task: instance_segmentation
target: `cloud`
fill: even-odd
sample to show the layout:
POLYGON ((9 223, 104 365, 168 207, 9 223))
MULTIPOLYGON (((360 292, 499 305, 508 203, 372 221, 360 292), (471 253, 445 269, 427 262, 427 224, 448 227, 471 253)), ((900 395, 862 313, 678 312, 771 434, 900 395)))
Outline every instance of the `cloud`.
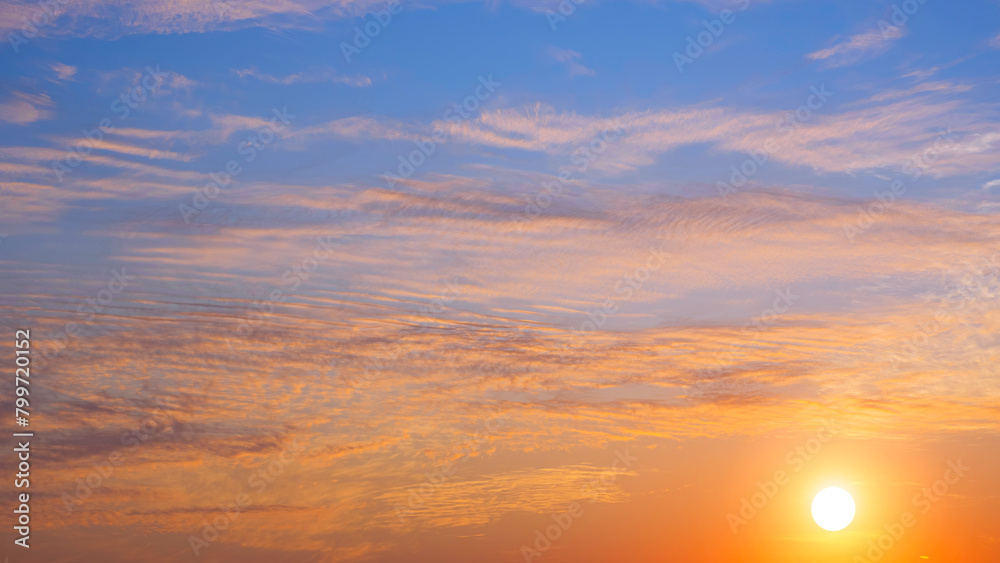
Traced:
MULTIPOLYGON (((284 26, 307 26, 311 12, 322 7, 320 0, 284 0, 273 3, 251 0, 216 1, 194 3, 181 0, 154 1, 148 0, 125 4, 109 0, 83 0, 78 2, 60 4, 58 17, 59 25, 38 26, 38 34, 52 36, 116 38, 125 35, 151 33, 166 34, 235 29, 257 24, 270 17, 280 20, 282 16, 288 16, 284 26)), ((25 19, 42 12, 36 3, 25 0, 14 0, 7 4, 0 20, 0 29, 5 37, 8 32, 18 33, 25 19)), ((374 5, 375 1, 344 1, 334 9, 356 8, 374 5)))
MULTIPOLYGON (((565 162, 608 132, 622 132, 589 167, 605 176, 626 174, 655 164, 660 157, 687 146, 702 145, 708 153, 757 153, 771 146, 767 160, 787 166, 807 167, 821 173, 901 172, 940 140, 943 131, 948 131, 948 142, 937 148, 925 172, 938 178, 993 170, 1000 151, 1000 126, 985 117, 994 109, 988 102, 965 103, 966 86, 938 80, 907 89, 883 91, 869 97, 815 110, 808 120, 789 126, 794 110, 763 110, 702 104, 605 116, 558 112, 546 106, 485 110, 461 122, 441 120, 422 123, 372 115, 341 118, 324 122, 294 123, 283 133, 279 150, 307 150, 324 139, 348 140, 359 146, 385 141, 408 142, 425 138, 437 129, 445 133, 441 151, 460 145, 545 154, 565 162)), ((188 127, 165 130, 120 127, 109 133, 97 153, 87 160, 160 182, 162 178, 197 178, 204 170, 184 165, 210 148, 230 141, 235 134, 269 125, 271 116, 210 114, 208 127, 202 115, 191 116, 188 127), (173 170, 126 158, 132 156, 166 159, 173 170)), ((46 137, 54 150, 37 147, 9 147, 3 150, 18 163, 43 166, 65 157, 66 136, 46 137)), ((8 119, 35 119, 52 116, 48 110, 17 99, 26 111, 6 111, 8 119)), ((728 171, 706 181, 728 180, 728 171)), ((839 92, 828 91, 832 99, 838 99, 839 92)), ((49 103, 46 98, 38 97, 36 103, 49 103)), ((802 94, 803 104, 812 92, 802 94)))
MULTIPOLYGON (((385 7, 385 0, 279 0, 213 0, 202 2, 183 0, 141 0, 125 3, 114 0, 82 0, 61 3, 57 15, 58 25, 39 25, 38 34, 50 36, 112 38, 133 34, 166 34, 236 30, 256 26, 272 28, 322 29, 322 21, 357 17, 385 7)), ((25 20, 44 13, 33 0, 9 0, 0 14, 0 35, 6 37, 8 33, 19 33, 25 20)), ((558 0, 514 0, 513 4, 521 8, 537 11, 557 8, 558 0)), ((432 9, 464 0, 435 0, 430 2, 404 3, 405 9, 432 9)), ((724 0, 693 0, 712 9, 732 6, 724 0)), ((739 5, 750 1, 742 0, 739 5)))
MULTIPOLYGON (((576 184, 519 233, 514 222, 536 185, 490 170, 481 177, 433 177, 392 191, 364 185, 284 185, 243 182, 234 202, 215 201, 213 217, 196 229, 177 220, 175 206, 133 185, 127 214, 106 213, 118 198, 75 209, 74 218, 98 212, 89 230, 48 236, 102 239, 105 252, 81 265, 25 261, 3 271, 8 323, 32 328, 36 357, 49 352, 69 321, 85 325, 45 370, 52 374, 36 399, 45 406, 50 457, 35 508, 53 516, 45 524, 68 542, 98 526, 133 527, 178 547, 158 557, 114 547, 119 558, 166 562, 241 492, 253 500, 207 553, 222 560, 263 561, 285 552, 340 560, 332 545, 353 557, 408 546, 406 534, 513 525, 536 513, 546 524, 595 479, 607 478, 617 447, 656 438, 664 461, 650 449, 630 450, 642 463, 602 489, 586 514, 634 499, 633 472, 659 490, 691 488, 686 476, 676 483, 663 476, 704 469, 704 457, 690 453, 700 437, 720 441, 815 427, 818 419, 836 413, 856 439, 912 440, 937 432, 995 434, 1000 312, 994 278, 977 281, 976 271, 999 248, 1000 229, 993 217, 901 200, 855 245, 844 240, 841 229, 866 202, 777 191, 736 193, 728 202, 642 193, 625 184, 603 189, 576 184), (78 308, 107 287, 111 269, 124 267, 136 277, 86 324, 78 308), (63 501, 116 450, 123 460, 68 515, 63 501), (795 303, 748 337, 745 324, 774 306, 775 290, 789 288, 795 303), (333 256, 303 269, 320 235, 340 242, 333 256), (281 446, 294 438, 306 448, 293 462, 277 467, 281 446), (130 448, 120 438, 151 418, 147 439, 130 448), (265 489, 248 484, 248 476, 275 466, 265 489), (414 489, 422 496, 404 524, 394 508, 409 505, 414 489), (650 248, 661 249, 663 267, 645 272, 650 248), (448 460, 456 463, 441 487, 434 472, 448 460), (894 365, 891 357, 918 343, 910 359, 894 365), (483 423, 499 412, 503 423, 491 429, 483 423), (260 550, 253 558, 229 557, 240 550, 260 550), (594 318, 602 324, 593 330, 574 330, 594 318), (251 336, 237 333, 242 322, 253 322, 251 336), (618 306, 611 314, 600 312, 609 298, 618 306), (287 291, 280 301, 269 300, 275 287, 287 291), (122 236, 129 224, 137 226, 136 237, 122 236)), ((52 205, 37 186, 14 187, 42 205, 52 205)))
POLYGON ((268 83, 285 85, 330 82, 343 84, 354 87, 367 87, 373 83, 369 77, 362 75, 343 75, 334 69, 329 67, 307 72, 301 72, 283 76, 277 76, 261 72, 255 67, 233 71, 241 78, 251 77, 268 83))
POLYGON ((303 143, 311 138, 334 137, 361 140, 417 140, 421 138, 421 132, 418 128, 396 120, 364 116, 351 116, 293 130, 289 135, 291 139, 303 143))
POLYGON ((709 144, 717 151, 748 153, 773 145, 770 158, 788 165, 805 166, 824 172, 851 172, 884 168, 901 170, 950 127, 954 141, 938 156, 930 172, 937 176, 991 170, 1000 151, 1000 125, 982 117, 991 110, 954 99, 969 88, 949 83, 932 83, 908 90, 883 92, 838 112, 820 109, 792 128, 792 111, 762 111, 701 105, 624 114, 613 118, 510 108, 482 112, 473 119, 458 123, 440 120, 432 125, 446 130, 453 141, 566 156, 589 144, 604 131, 624 128, 624 137, 612 144, 593 165, 609 171, 623 172, 650 165, 661 155, 688 145, 709 144))
MULTIPOLYGON (((943 131, 949 131, 947 144, 937 147, 926 173, 938 177, 993 170, 1000 148, 1000 125, 982 117, 992 111, 990 104, 963 102, 968 86, 940 81, 924 83, 908 89, 882 91, 869 97, 841 104, 835 109, 819 108, 805 121, 795 122, 794 111, 768 111, 703 104, 606 116, 559 113, 547 106, 485 110, 462 122, 443 120, 421 123, 378 116, 354 116, 311 124, 293 124, 283 135, 283 149, 304 150, 324 138, 349 140, 359 144, 381 141, 411 141, 425 138, 437 129, 445 133, 444 146, 455 143, 499 149, 542 153, 565 160, 608 132, 623 131, 590 165, 604 174, 622 174, 654 164, 658 158, 686 146, 705 145, 710 152, 753 153, 772 147, 768 159, 785 165, 808 167, 820 172, 851 173, 884 170, 903 171, 926 150, 939 144, 943 131)), ((179 153, 201 153, 205 147, 226 142, 237 132, 265 127, 269 117, 212 114, 211 126, 172 130, 118 128, 109 136, 141 142, 146 148, 128 148, 130 154, 155 154, 176 160, 179 153)), ((840 94, 822 87, 832 101, 840 94)), ((802 102, 813 93, 805 91, 802 102)))
POLYGON ((988 41, 988 45, 992 48, 995 48, 1000 49, 1000 34, 997 34, 997 35, 988 41))
POLYGON ((826 61, 827 66, 832 67, 846 66, 857 63, 882 53, 893 43, 905 35, 905 29, 882 22, 879 30, 857 34, 842 40, 827 48, 805 55, 809 59, 815 61, 819 60, 826 61))
POLYGON ((582 59, 581 53, 572 50, 553 47, 549 47, 546 51, 547 56, 554 60, 567 66, 571 77, 576 76, 595 76, 596 72, 580 63, 577 59, 582 59))
POLYGON ((20 125, 26 125, 41 120, 53 119, 56 115, 51 109, 54 105, 51 99, 46 94, 30 94, 16 90, 13 94, 13 99, 0 104, 0 121, 20 125))
POLYGON ((77 72, 77 67, 56 62, 51 65, 51 69, 56 73, 59 80, 71 80, 77 72))
MULTIPOLYGON (((147 142, 152 142, 162 145, 171 145, 178 144, 185 145, 189 151, 226 142, 236 133, 271 126, 271 120, 266 117, 237 115, 237 114, 213 114, 208 115, 211 126, 207 128, 194 128, 171 130, 163 130, 132 128, 116 128, 108 135, 147 142)), ((201 117, 199 112, 194 117, 201 117)))
MULTIPOLYGON (((115 153, 119 155, 138 156, 150 159, 161 159, 188 162, 195 159, 197 155, 191 152, 180 153, 159 148, 153 148, 127 143, 115 142, 109 138, 113 135, 109 133, 106 138, 98 141, 91 141, 90 146, 95 150, 115 153)), ((63 137, 53 137, 52 141, 57 144, 69 146, 79 141, 79 138, 63 137)))
POLYGON ((198 85, 196 81, 179 73, 171 72, 168 80, 166 84, 168 92, 175 89, 189 91, 198 85))

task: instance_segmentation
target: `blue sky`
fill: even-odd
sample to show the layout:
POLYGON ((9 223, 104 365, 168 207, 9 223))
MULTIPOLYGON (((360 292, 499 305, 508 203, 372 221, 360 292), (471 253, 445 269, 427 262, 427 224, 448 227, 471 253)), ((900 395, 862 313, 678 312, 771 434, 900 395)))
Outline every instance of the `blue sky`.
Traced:
MULTIPOLYGON (((9 253, 26 258, 40 250, 69 262, 115 259, 116 224, 148 220, 146 237, 180 237, 250 224, 264 230, 289 220, 298 225, 354 221, 376 232, 395 216, 472 214, 500 230, 592 217, 678 203, 710 206, 755 205, 756 197, 802 199, 797 215, 814 205, 841 234, 845 252, 874 225, 875 231, 942 210, 989 221, 997 207, 998 87, 995 70, 1000 52, 1000 19, 996 2, 964 2, 960 10, 944 3, 680 2, 390 4, 347 2, 333 6, 244 2, 195 6, 177 2, 120 6, 96 2, 69 6, 29 39, 19 22, 44 8, 12 3, 4 19, 8 44, 0 111, 9 253), (239 170, 217 195, 206 198, 204 186, 230 165, 239 170), (895 211, 869 218, 872 201, 891 196, 895 211), (359 28, 378 32, 347 58, 343 46, 355 43, 359 28), (87 154, 77 158, 72 148, 88 149, 85 132, 102 137, 87 154)), ((695 301, 683 315, 702 319, 734 313, 695 301)), ((454 249, 423 256, 432 271, 454 259, 454 249)), ((413 244, 440 228, 432 222, 407 235, 413 244)), ((815 280, 820 287, 836 287, 841 281, 815 280)), ((205 245, 192 238, 189 251, 205 245)))
MULTIPOLYGON (((602 120, 619 115, 720 108, 738 114, 781 114, 804 104, 810 87, 823 84, 836 93, 814 119, 838 127, 837 119, 865 104, 874 111, 901 99, 866 103, 873 94, 893 90, 914 104, 936 105, 920 134, 956 122, 949 104, 976 105, 980 128, 995 120, 997 18, 995 2, 965 2, 960 10, 944 3, 926 2, 900 27, 892 22, 892 4, 848 2, 835 5, 788 1, 732 5, 735 20, 681 74, 672 59, 726 6, 691 2, 583 4, 551 30, 542 5, 456 3, 423 7, 405 5, 380 35, 348 64, 338 45, 353 38, 353 28, 374 21, 372 16, 347 16, 366 7, 346 3, 343 16, 273 14, 221 23, 203 13, 187 27, 158 12, 137 28, 79 17, 43 28, 42 36, 4 52, 4 94, 10 105, 24 95, 47 97, 32 103, 49 116, 27 123, 11 123, 3 132, 5 144, 60 147, 52 138, 65 139, 109 116, 109 104, 146 65, 158 65, 175 79, 121 124, 131 128, 205 130, 215 115, 263 116, 273 107, 288 107, 302 125, 361 116, 423 134, 447 107, 472 93, 478 76, 491 76, 503 85, 476 112, 516 111, 540 105, 555 114, 602 120), (57 64, 75 68, 74 74, 62 80, 52 68, 57 64), (878 31, 880 19, 893 27, 887 38, 878 31), (838 48, 829 58, 809 58, 825 49, 838 48), (913 89, 930 84, 935 88, 922 94, 913 89), (867 43, 850 44, 868 33, 867 43)), ((290 173, 306 182, 366 181, 396 160, 382 155, 405 148, 406 142, 328 135, 294 147, 278 147, 282 157, 260 162, 257 178, 290 173)), ((651 151, 643 164, 594 181, 640 183, 664 179, 688 185, 669 188, 677 195, 690 195, 691 184, 713 184, 741 154, 707 138, 651 151)), ((798 183, 833 188, 860 198, 870 196, 872 177, 897 163, 858 167, 859 163, 837 162, 818 170, 810 158, 769 165, 755 180, 767 185, 798 183)), ((556 171, 560 161, 540 151, 476 145, 445 147, 420 173, 446 173, 474 163, 542 173, 556 171)), ((916 197, 952 197, 992 180, 990 166, 976 166, 949 179, 925 180, 910 193, 916 197)), ((209 143, 186 166, 196 170, 231 148, 209 143)), ((114 17, 113 8, 94 3, 89 10, 114 17)), ((851 130, 836 132, 844 140, 851 130)))

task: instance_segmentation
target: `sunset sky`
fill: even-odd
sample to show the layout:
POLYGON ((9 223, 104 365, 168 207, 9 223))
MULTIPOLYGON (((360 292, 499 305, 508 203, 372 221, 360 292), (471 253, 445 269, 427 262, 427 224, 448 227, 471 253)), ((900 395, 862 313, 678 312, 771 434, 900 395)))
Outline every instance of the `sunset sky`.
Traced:
POLYGON ((0 291, 5 430, 15 433, 14 330, 31 330, 31 488, 15 488, 16 456, 1 458, 9 562, 762 563, 996 563, 1000 558, 1000 4, 995 0, 617 0, 391 0, 5 0, 0 7, 0 291), (848 527, 834 533, 818 526, 809 510, 816 494, 829 486, 849 491, 857 511, 848 527), (31 492, 31 549, 13 544, 18 493, 31 492))

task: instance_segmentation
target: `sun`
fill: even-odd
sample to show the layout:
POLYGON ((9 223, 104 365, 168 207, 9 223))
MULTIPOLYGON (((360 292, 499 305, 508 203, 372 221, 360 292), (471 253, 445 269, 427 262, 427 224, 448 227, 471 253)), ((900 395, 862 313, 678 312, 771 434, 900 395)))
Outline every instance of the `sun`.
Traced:
POLYGON ((816 523, 822 528, 829 531, 838 531, 844 529, 853 521, 856 509, 854 500, 846 490, 836 487, 829 487, 819 492, 815 497, 812 504, 812 515, 816 523))

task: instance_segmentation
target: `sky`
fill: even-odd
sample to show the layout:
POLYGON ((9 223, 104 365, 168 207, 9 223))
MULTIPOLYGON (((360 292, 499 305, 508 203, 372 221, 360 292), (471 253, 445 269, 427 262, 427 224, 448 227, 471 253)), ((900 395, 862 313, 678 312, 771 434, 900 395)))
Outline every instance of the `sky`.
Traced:
POLYGON ((29 426, 4 426, 30 436, 30 486, 18 487, 16 454, 3 457, 8 527, 24 493, 30 493, 30 549, 9 526, 3 555, 13 562, 489 562, 992 563, 1000 559, 1000 370, 1000 4, 995 0, 770 0, 211 1, 7 0, 0 8, 0 318, 6 334, 0 359, 13 371, 16 341, 30 340, 30 385, 6 378, 0 387, 7 412, 19 406, 15 387, 28 387, 29 426), (814 496, 831 485, 849 491, 857 508, 849 527, 833 533, 818 526, 810 513, 814 496))

